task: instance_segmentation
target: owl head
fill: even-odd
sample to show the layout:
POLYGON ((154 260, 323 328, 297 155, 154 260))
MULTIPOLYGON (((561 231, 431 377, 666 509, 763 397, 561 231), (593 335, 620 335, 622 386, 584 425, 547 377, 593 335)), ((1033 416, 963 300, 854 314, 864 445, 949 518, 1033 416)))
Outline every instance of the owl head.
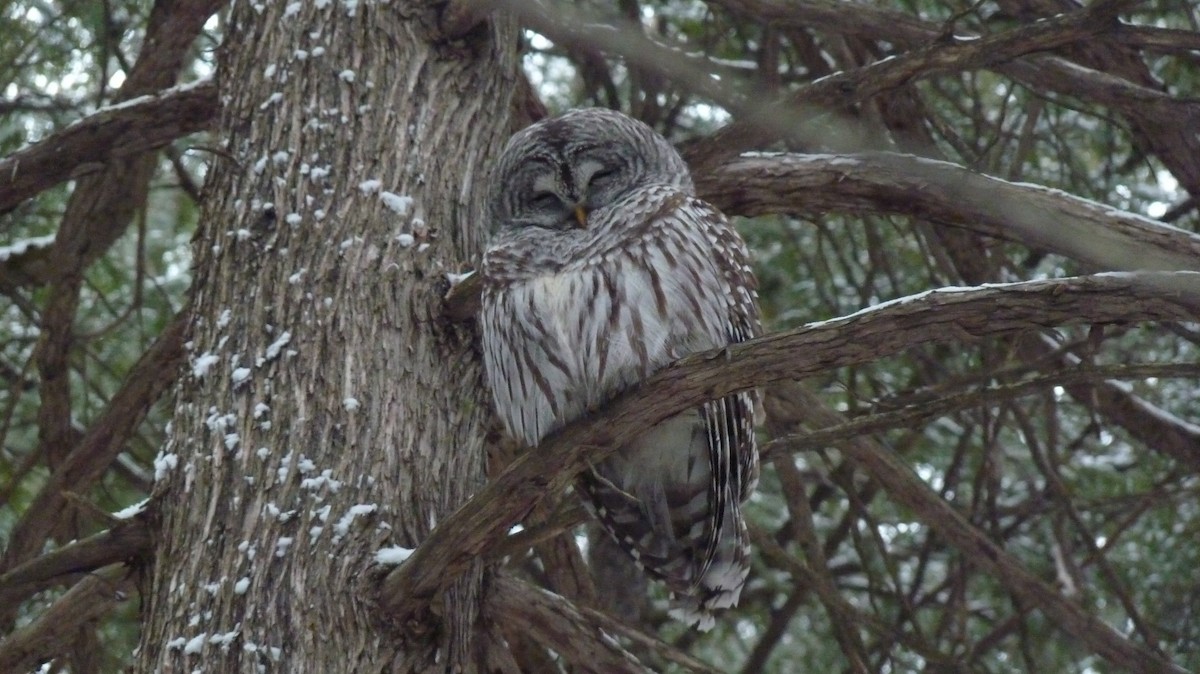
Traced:
POLYGON ((493 172, 490 217, 493 229, 527 228, 531 227, 563 232, 586 228, 593 213, 620 201, 635 190, 650 185, 670 185, 690 194, 693 189, 687 166, 679 155, 665 139, 643 123, 618 112, 600 108, 571 110, 563 115, 538 122, 515 134, 507 144, 493 172))

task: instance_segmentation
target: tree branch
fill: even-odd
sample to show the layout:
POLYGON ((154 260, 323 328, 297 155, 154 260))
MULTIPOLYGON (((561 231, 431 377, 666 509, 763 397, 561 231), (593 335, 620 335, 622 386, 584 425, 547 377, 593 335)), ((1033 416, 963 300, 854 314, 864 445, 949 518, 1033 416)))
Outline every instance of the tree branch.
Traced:
MULTIPOLYGON (((764 147, 779 139, 807 135, 827 142, 830 132, 824 123, 814 129, 812 112, 842 109, 909 83, 935 75, 1003 63, 1031 53, 1046 51, 1084 40, 1102 31, 1113 29, 1116 10, 1129 0, 1102 0, 1080 10, 994 35, 956 41, 952 36, 931 41, 925 38, 926 47, 849 72, 841 72, 800 87, 781 100, 767 107, 729 82, 712 78, 719 68, 705 59, 665 46, 644 36, 639 25, 615 26, 561 3, 547 3, 535 0, 491 0, 488 4, 513 14, 525 25, 553 40, 583 51, 600 51, 624 58, 630 64, 671 81, 731 111, 739 120, 685 151, 688 161, 697 166, 710 166, 745 149, 764 147)), ((863 149, 860 145, 838 149, 863 149)))
POLYGON ((643 674, 651 671, 618 645, 614 638, 582 614, 579 608, 566 599, 549 591, 504 574, 497 574, 489 584, 483 613, 495 624, 502 625, 504 629, 517 631, 531 638, 545 648, 554 650, 567 662, 587 672, 605 672, 643 674))
MULTIPOLYGON (((1075 366, 1070 369, 1048 372, 1036 377, 1015 383, 948 395, 889 411, 880 412, 841 421, 833 425, 822 425, 819 429, 776 437, 762 448, 764 459, 778 452, 792 453, 840 444, 851 438, 902 428, 914 428, 957 411, 988 405, 1044 392, 1053 386, 1061 386, 1082 404, 1089 404, 1089 394, 1113 380, 1128 378, 1169 377, 1200 378, 1200 364, 1163 364, 1084 366, 1075 359, 1075 366)), ((1139 435, 1135 429, 1120 423, 1151 449, 1162 453, 1200 473, 1200 436, 1195 428, 1180 423, 1167 426, 1181 437, 1175 442, 1156 442, 1167 430, 1139 435)), ((1161 410, 1145 410, 1138 420, 1153 428, 1160 428, 1163 423, 1170 424, 1169 417, 1161 410), (1156 416, 1160 424, 1151 424, 1156 416)), ((1102 393, 1119 387, 1111 384, 1101 389, 1102 393)))
POLYGON ((115 563, 149 554, 151 550, 151 540, 148 525, 143 519, 135 517, 118 523, 111 528, 82 540, 77 541, 27 562, 0 576, 0 604, 14 606, 61 581, 66 576, 90 571, 115 563))
POLYGON ((1116 12, 1128 0, 1104 0, 1093 3, 1082 9, 995 34, 960 39, 940 31, 925 33, 924 46, 853 70, 839 72, 799 87, 782 100, 759 108, 755 114, 742 117, 689 148, 686 157, 690 164, 701 168, 714 165, 745 150, 768 147, 778 139, 790 138, 841 152, 874 148, 863 146, 860 134, 839 133, 824 113, 846 109, 882 94, 940 74, 990 67, 1015 61, 1021 57, 1079 42, 1115 27, 1116 12))
POLYGON ((22 202, 59 183, 98 170, 111 159, 136 155, 163 147, 179 137, 209 128, 215 119, 218 109, 216 86, 210 78, 169 89, 154 95, 143 96, 99 110, 44 139, 20 150, 0 161, 0 214, 11 210, 22 202))
POLYGON ((32 671, 40 663, 62 655, 62 644, 69 643, 77 631, 106 615, 115 605, 124 600, 136 589, 131 575, 124 565, 117 565, 102 572, 85 577, 33 622, 14 631, 0 645, 0 672, 32 671))
POLYGON ((112 398, 104 413, 96 420, 42 488, 13 529, 0 564, 0 570, 12 569, 36 555, 58 522, 60 513, 66 505, 65 492, 82 492, 94 483, 123 449, 127 440, 153 404, 175 379, 183 356, 183 337, 188 327, 189 313, 186 307, 164 329, 156 341, 131 369, 121 388, 112 398))
MULTIPOLYGON (((1061 629, 1084 643, 1094 652, 1112 663, 1129 671, 1150 674, 1187 674, 1186 670, 1171 663, 1154 650, 1131 641, 1026 569, 1021 563, 971 523, 949 503, 929 488, 895 452, 880 444, 847 442, 838 447, 845 456, 856 463, 885 489, 891 498, 915 513, 917 517, 965 555, 976 565, 996 578, 1011 592, 1025 602, 1037 607, 1061 629)), ((808 394, 799 389, 800 396, 808 394)))
MULTIPOLYGON (((1077 380, 1068 377, 1060 384, 1080 404, 1091 408, 1109 422, 1123 429, 1132 437, 1144 443, 1148 448, 1166 455, 1200 474, 1200 427, 1183 421, 1134 394, 1131 390, 1109 379, 1098 381, 1077 380)), ((1044 336, 1039 340, 1023 340, 1018 346, 1019 351, 1028 362, 1045 362, 1046 358, 1055 356, 1056 348, 1044 336)), ((1062 367, 1077 370, 1084 367, 1079 357, 1069 353, 1056 356, 1062 367)))
MULTIPOLYGON (((524 454, 428 535, 407 562, 389 573, 381 586, 380 604, 395 618, 405 621, 473 558, 497 543, 541 498, 564 489, 580 470, 626 443, 641 430, 710 399, 775 382, 806 377, 825 370, 876 360, 917 345, 974 339, 1070 325, 1194 319, 1200 303, 1200 272, 1112 274, 961 289, 936 290, 879 305, 847 316, 689 357, 665 368, 636 390, 624 394, 591 417, 572 424, 524 454)), ((1112 649, 1097 647, 1097 652, 1109 657, 1112 649)))
MULTIPOLYGON (((695 174, 697 194, 729 215, 754 216, 783 213, 816 217, 828 212, 859 213, 890 213, 924 219, 936 224, 959 228, 1066 256, 1095 271, 1172 270, 1200 270, 1200 236, 1151 219, 1037 185, 1010 182, 947 162, 894 153, 869 153, 842 155, 813 155, 782 153, 750 153, 730 160, 712 171, 695 174)), ((446 296, 445 314, 457 323, 472 319, 479 310, 481 279, 474 273, 452 286, 446 296)))
MULTIPOLYGON (((1200 115, 1200 108, 1195 99, 1178 99, 1163 91, 1128 80, 1123 72, 1110 73, 1090 67, 1087 58, 1078 63, 1059 56, 1042 53, 1005 61, 995 61, 986 66, 1036 91, 1073 97, 1118 109, 1135 133, 1158 155, 1191 194, 1200 193, 1200 162, 1196 162, 1198 138, 1192 132, 1200 115)), ((943 39, 948 29, 907 14, 861 4, 810 0, 783 3, 776 0, 709 0, 710 4, 721 5, 735 14, 767 25, 795 30, 814 31, 903 45, 910 48, 943 39)), ((1092 41, 1081 44, 1089 53, 1115 52, 1117 46, 1144 42, 1148 48, 1180 48, 1197 40, 1194 34, 1182 31, 1149 33, 1150 29, 1120 23, 1113 15, 1110 25, 1114 40, 1092 41)), ((716 136, 697 143, 697 156, 721 155, 726 140, 716 136)), ((722 133, 732 137, 753 133, 750 128, 732 126, 722 133)))
POLYGON ((566 47, 586 53, 603 52, 624 58, 628 64, 668 80, 727 109, 747 113, 752 112, 738 90, 728 82, 716 81, 711 74, 721 68, 702 55, 694 55, 651 39, 645 35, 640 25, 632 22, 613 25, 613 18, 599 16, 583 11, 574 3, 539 0, 477 0, 482 5, 512 14, 525 26, 566 47))
POLYGON ((1044 187, 1005 181, 952 163, 890 153, 865 153, 845 155, 749 154, 731 160, 712 171, 696 175, 698 194, 727 213, 748 216, 778 213, 819 215, 830 211, 902 214, 1062 254, 1096 270, 1200 270, 1200 236, 1144 217, 1044 187))

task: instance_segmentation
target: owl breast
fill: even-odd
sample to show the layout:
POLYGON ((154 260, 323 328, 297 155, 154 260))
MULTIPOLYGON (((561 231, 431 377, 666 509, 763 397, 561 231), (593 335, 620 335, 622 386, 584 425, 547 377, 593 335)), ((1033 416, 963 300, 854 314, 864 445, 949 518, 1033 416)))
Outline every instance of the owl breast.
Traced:
MULTIPOLYGON (((560 266, 512 276, 503 283, 488 283, 483 310, 485 360, 500 413, 510 432, 531 445, 653 373, 657 369, 691 352, 727 344, 721 303, 712 301, 723 296, 718 272, 711 264, 702 266, 701 273, 679 274, 677 267, 681 254, 702 262, 708 258, 697 238, 664 226, 625 234, 622 246, 601 250, 584 242, 577 257, 560 266)), ((492 248, 484 262, 484 275, 503 276, 506 256, 519 254, 502 246, 492 248)), ((598 211, 590 233, 597 241, 613 239, 610 230, 624 225, 598 211)))

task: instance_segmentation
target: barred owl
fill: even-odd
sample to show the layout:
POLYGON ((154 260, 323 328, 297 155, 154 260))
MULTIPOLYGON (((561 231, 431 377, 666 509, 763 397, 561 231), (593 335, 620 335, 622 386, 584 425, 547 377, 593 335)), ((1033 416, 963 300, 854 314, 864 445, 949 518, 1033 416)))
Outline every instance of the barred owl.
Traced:
MULTIPOLYGON (((531 446, 682 356, 748 339, 759 332, 757 296, 743 241, 720 211, 696 198, 688 169, 671 144, 643 123, 607 109, 580 109, 530 126, 510 139, 493 174, 490 215, 493 237, 482 262, 483 295, 480 321, 486 373, 498 412, 510 434, 531 446)), ((740 508, 758 480, 758 461, 754 435, 755 398, 750 392, 716 400, 651 427, 580 477, 579 489, 600 523, 647 572, 665 582, 674 597, 674 616, 707 630, 714 623, 711 610, 736 604, 749 569, 748 535, 740 508)))

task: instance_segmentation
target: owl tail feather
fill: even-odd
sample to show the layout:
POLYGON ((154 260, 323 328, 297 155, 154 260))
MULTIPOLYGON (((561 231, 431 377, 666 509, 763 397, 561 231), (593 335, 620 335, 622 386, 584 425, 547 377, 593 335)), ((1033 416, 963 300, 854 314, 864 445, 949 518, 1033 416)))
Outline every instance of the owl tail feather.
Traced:
MULTIPOLYGON (((632 556, 637 566, 665 583, 671 591, 671 617, 706 632, 715 625, 713 611, 736 606, 749 571, 749 537, 736 500, 726 501, 713 548, 706 554, 702 541, 708 540, 705 518, 673 522, 665 504, 662 485, 642 484, 636 496, 620 488, 602 474, 603 469, 584 472, 580 485, 587 496, 583 500, 611 537, 632 556), (691 529, 685 537, 680 527, 691 529)), ((702 492, 697 494, 672 493, 672 500, 703 500, 707 497, 702 492)))
POLYGON ((750 569, 749 561, 748 532, 740 515, 727 513, 726 526, 715 557, 690 591, 686 593, 671 593, 672 608, 668 612, 671 617, 701 631, 708 631, 716 624, 712 611, 736 607, 750 569))

